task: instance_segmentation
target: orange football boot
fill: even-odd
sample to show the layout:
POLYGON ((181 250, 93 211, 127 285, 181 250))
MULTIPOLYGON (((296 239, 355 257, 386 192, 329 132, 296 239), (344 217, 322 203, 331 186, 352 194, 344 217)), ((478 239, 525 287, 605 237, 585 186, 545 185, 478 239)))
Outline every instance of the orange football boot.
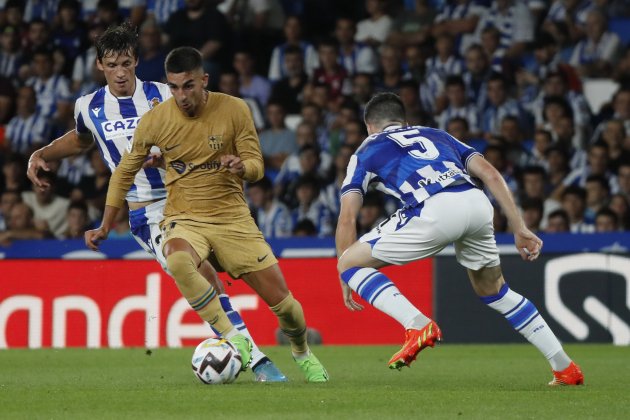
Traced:
POLYGON ((584 385, 584 376, 580 368, 572 361, 569 366, 565 369, 561 371, 552 371, 554 376, 553 380, 548 383, 548 385, 553 386, 576 385, 584 385))
POLYGON ((392 357, 388 363, 390 369, 396 369, 400 370, 403 366, 409 366, 416 358, 419 352, 428 346, 433 347, 438 342, 442 340, 442 333, 439 327, 434 321, 430 321, 426 326, 419 330, 415 329, 407 329, 405 335, 405 342, 402 348, 395 354, 392 357))

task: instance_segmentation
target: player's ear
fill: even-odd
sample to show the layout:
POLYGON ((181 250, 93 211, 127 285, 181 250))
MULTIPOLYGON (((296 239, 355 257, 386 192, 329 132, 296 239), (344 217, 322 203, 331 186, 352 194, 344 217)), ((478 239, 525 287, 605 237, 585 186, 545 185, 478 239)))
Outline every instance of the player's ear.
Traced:
POLYGON ((209 80, 209 74, 207 73, 205 73, 203 77, 203 87, 206 88, 208 84, 209 80))

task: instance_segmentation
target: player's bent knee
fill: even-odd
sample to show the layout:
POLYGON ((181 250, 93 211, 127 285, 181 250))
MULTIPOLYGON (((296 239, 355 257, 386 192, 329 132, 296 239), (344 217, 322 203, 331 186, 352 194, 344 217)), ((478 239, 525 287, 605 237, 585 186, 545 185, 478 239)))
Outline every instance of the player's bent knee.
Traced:
POLYGON ((182 251, 177 251, 170 254, 166 259, 168 269, 178 283, 186 282, 196 270, 196 266, 192 257, 188 252, 182 251))

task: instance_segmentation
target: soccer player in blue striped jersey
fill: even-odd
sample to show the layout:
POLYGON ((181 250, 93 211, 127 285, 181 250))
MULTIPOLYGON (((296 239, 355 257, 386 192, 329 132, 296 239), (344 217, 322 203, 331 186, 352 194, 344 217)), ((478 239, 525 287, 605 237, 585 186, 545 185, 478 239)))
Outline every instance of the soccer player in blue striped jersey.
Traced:
POLYGON ((489 189, 503 209, 514 233, 516 247, 524 260, 534 261, 541 251, 542 241, 527 229, 510 193, 500 174, 474 149, 460 142, 442 130, 406 125, 404 105, 392 92, 375 95, 366 106, 364 117, 369 135, 351 158, 341 193, 341 210, 336 235, 339 270, 344 303, 349 310, 362 310, 362 306, 352 298, 352 289, 372 305, 397 320, 406 330, 405 345, 389 360, 389 368, 399 369, 413 362, 421 350, 441 340, 443 334, 437 324, 409 302, 391 281, 377 269, 392 264, 400 265, 434 255, 453 242, 458 262, 466 268, 474 290, 483 302, 503 315, 514 328, 542 352, 550 363, 554 377, 550 385, 577 385, 583 383, 583 376, 578 366, 567 356, 561 345, 532 302, 509 288, 503 277, 492 224, 493 207, 471 177, 479 178, 489 189), (374 229, 356 240, 356 217, 369 184, 376 184, 377 188, 400 199, 403 207, 374 229))
MULTIPOLYGON (((47 184, 37 176, 38 169, 49 170, 46 162, 79 154, 91 148, 95 142, 104 160, 113 173, 125 152, 131 148, 131 140, 139 119, 145 113, 171 96, 169 87, 163 83, 140 81, 135 75, 135 69, 138 62, 138 44, 136 30, 127 24, 116 27, 111 27, 97 40, 97 66, 105 75, 107 86, 77 99, 75 106, 76 129, 67 133, 50 144, 34 152, 29 160, 28 175, 37 188, 48 188, 47 184)), ((140 170, 126 198, 129 206, 130 227, 136 241, 148 252, 154 256, 166 271, 166 260, 161 249, 161 234, 159 225, 163 218, 163 211, 166 200, 166 191, 164 183, 165 170, 148 166, 140 170)), ((220 304, 237 331, 253 341, 239 313, 232 308, 229 298, 210 263, 204 260, 198 270, 219 292, 220 304)), ((285 377, 269 359, 254 345, 252 352, 252 367, 257 381, 287 381, 285 377)))

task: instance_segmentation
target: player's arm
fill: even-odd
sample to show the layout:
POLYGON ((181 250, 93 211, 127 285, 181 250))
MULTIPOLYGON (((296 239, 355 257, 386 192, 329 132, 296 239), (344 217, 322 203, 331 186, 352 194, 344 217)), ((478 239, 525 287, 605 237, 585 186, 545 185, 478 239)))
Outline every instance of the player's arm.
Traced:
MULTIPOLYGON (((337 254, 339 260, 345 251, 357 240, 357 232, 356 228, 357 222, 357 216, 362 206, 363 198, 362 194, 355 192, 348 192, 341 197, 341 205, 335 238, 337 254)), ((362 310, 363 306, 356 302, 352 297, 352 289, 340 278, 340 284, 342 292, 342 296, 345 306, 352 311, 362 310)))
POLYGON ((29 159, 27 171, 27 176, 36 187, 44 189, 49 187, 47 182, 39 179, 36 173, 41 169, 49 172, 48 162, 53 161, 80 154, 88 150, 94 143, 92 135, 88 133, 79 133, 74 129, 69 131, 49 144, 33 152, 29 159))
POLYGON ((238 113, 235 117, 239 123, 241 128, 236 134, 234 143, 236 151, 235 155, 230 154, 221 156, 221 166, 230 172, 237 175, 246 181, 253 182, 260 180, 264 174, 264 164, 259 141, 249 108, 243 100, 237 100, 237 109, 238 113))
POLYGON ((151 140, 144 140, 151 138, 145 127, 149 127, 150 123, 148 118, 142 118, 135 131, 131 149, 130 151, 125 151, 119 164, 110 179, 107 195, 105 208, 102 222, 100 227, 96 229, 86 231, 84 235, 86 246, 94 251, 98 250, 98 246, 100 241, 107 239, 108 234, 112 227, 119 209, 123 207, 127 194, 134 181, 135 176, 145 163, 146 157, 153 143, 151 140))
POLYGON ((468 160, 467 169, 469 174, 480 179, 486 185, 501 207, 506 216, 511 229, 515 237, 515 244, 523 259, 532 261, 537 258, 542 247, 542 240, 528 229, 527 229, 510 191, 501 174, 488 162, 480 154, 475 154, 468 160))

